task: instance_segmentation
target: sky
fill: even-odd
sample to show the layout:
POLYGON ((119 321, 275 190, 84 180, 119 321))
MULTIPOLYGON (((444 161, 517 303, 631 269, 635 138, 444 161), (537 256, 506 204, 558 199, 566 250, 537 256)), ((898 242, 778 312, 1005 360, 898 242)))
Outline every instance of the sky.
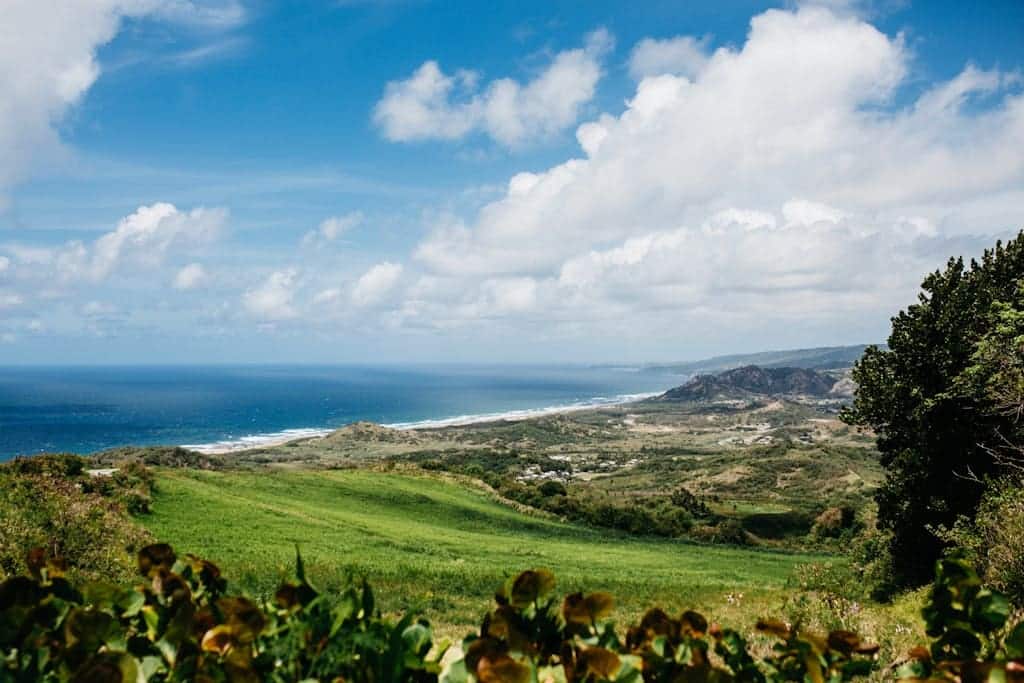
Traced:
POLYGON ((726 353, 884 341, 891 316, 914 301, 922 277, 956 255, 974 256, 1024 227, 1024 3, 880 0, 860 2, 692 2, 336 0, 0 0, 0 365, 129 363, 628 362, 685 360, 726 353))

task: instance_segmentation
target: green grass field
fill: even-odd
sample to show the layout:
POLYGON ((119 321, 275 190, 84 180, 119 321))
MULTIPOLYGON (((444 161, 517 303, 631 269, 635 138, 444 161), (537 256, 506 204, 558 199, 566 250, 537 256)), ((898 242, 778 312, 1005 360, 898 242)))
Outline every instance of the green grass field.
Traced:
POLYGON ((342 586, 349 575, 365 576, 376 589, 386 610, 420 609, 437 624, 460 628, 475 623, 504 577, 530 567, 548 567, 557 574, 562 592, 579 589, 606 590, 623 597, 622 616, 634 617, 645 608, 657 603, 672 610, 695 606, 713 615, 736 606, 731 594, 744 593, 744 600, 773 610, 773 600, 796 564, 817 559, 811 556, 628 538, 520 513, 493 500, 486 492, 457 481, 415 475, 364 470, 224 472, 161 470, 152 513, 141 520, 160 539, 171 543, 181 552, 191 552, 217 562, 230 578, 249 591, 265 594, 293 570, 295 546, 299 546, 314 582, 327 590, 342 586))

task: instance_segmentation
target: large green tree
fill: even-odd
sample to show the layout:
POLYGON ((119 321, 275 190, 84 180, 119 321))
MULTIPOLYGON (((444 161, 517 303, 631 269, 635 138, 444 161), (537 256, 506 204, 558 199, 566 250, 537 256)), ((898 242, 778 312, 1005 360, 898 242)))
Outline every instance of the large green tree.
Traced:
POLYGON ((951 259, 944 270, 933 272, 924 281, 917 302, 893 318, 887 350, 871 346, 854 368, 853 377, 859 386, 853 406, 843 416, 848 422, 873 428, 888 476, 877 494, 879 526, 892 532, 891 552, 898 584, 919 585, 929 580, 944 543, 932 530, 940 526, 950 526, 961 516, 973 517, 988 480, 1006 472, 1005 443, 1019 437, 1018 417, 999 404, 1000 386, 1013 372, 997 373, 1018 361, 1021 347, 1002 349, 993 333, 1006 318, 1008 308, 1017 310, 1024 273, 1024 231, 1013 240, 985 252, 981 259, 965 264, 962 258, 951 259))

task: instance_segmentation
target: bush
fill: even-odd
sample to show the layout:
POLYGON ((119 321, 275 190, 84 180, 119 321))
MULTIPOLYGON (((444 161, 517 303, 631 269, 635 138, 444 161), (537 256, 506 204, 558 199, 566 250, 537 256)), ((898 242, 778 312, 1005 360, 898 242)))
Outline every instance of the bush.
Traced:
POLYGON ((815 518, 812 531, 817 537, 837 538, 853 527, 856 519, 856 512, 852 507, 846 506, 829 507, 815 518))
POLYGON ((539 486, 539 490, 542 495, 546 497, 556 496, 563 496, 567 495, 566 487, 561 482, 554 480, 549 480, 544 482, 539 486))
POLYGON ((1007 594, 1015 605, 1024 608, 1024 493, 1019 482, 1009 480, 997 485, 983 500, 974 520, 963 519, 950 531, 943 536, 953 544, 957 552, 971 562, 988 585, 1007 594))
MULTIPOLYGON (((131 588, 96 582, 78 587, 63 577, 63 563, 38 550, 29 554, 29 574, 0 582, 0 681, 304 681, 510 683, 541 681, 640 683, 763 683, 787 681, 846 681, 872 674, 879 649, 842 627, 823 635, 777 620, 760 620, 756 630, 775 643, 770 651, 749 647, 739 632, 710 623, 699 613, 687 610, 675 618, 656 606, 621 633, 610 620, 615 600, 606 593, 571 593, 560 600, 553 595, 555 577, 545 569, 528 570, 506 581, 495 594, 496 606, 483 617, 479 630, 463 640, 461 651, 448 653, 446 644, 435 645, 429 623, 410 614, 392 621, 377 612, 373 592, 365 582, 353 584, 334 597, 319 593, 305 575, 301 557, 297 557, 295 580, 284 583, 270 600, 259 602, 231 593, 217 566, 191 555, 181 560, 167 544, 142 548, 136 562, 144 582, 131 588)), ((931 643, 911 651, 894 674, 901 679, 963 681, 1014 681, 1024 672, 1024 623, 1010 624, 1010 605, 1003 595, 984 588, 969 563, 960 559, 941 560, 923 615, 931 643)))
POLYGON ((94 583, 78 589, 64 578, 60 561, 46 562, 43 552, 32 554, 31 576, 14 578, 0 586, 0 681, 200 681, 436 681, 441 664, 428 656, 433 644, 428 624, 408 617, 393 623, 377 614, 372 591, 366 584, 351 587, 329 601, 305 579, 301 559, 297 563, 297 580, 282 585, 271 602, 261 603, 226 593, 227 585, 215 564, 190 556, 180 561, 168 545, 149 545, 138 554, 138 569, 146 582, 133 588, 94 583))
POLYGON ((10 576, 22 570, 25 548, 44 547, 52 555, 62 557, 73 578, 130 577, 134 552, 151 541, 149 534, 130 518, 127 507, 148 508, 149 490, 146 486, 148 471, 131 470, 120 479, 112 477, 91 477, 85 473, 85 460, 79 456, 45 455, 13 460, 0 466, 0 576, 10 576))
POLYGON ((746 680, 750 681, 801 680, 819 673, 848 677, 871 670, 874 647, 863 645, 853 633, 835 632, 825 638, 803 633, 780 622, 764 621, 757 628, 780 642, 771 656, 755 660, 738 632, 710 625, 702 615, 688 610, 677 619, 654 607, 621 638, 609 620, 614 598, 604 593, 572 593, 560 601, 551 595, 556 579, 544 569, 526 571, 507 581, 496 594, 497 608, 485 615, 479 632, 468 637, 441 670, 447 646, 435 646, 429 624, 409 614, 393 622, 376 612, 373 592, 365 582, 348 588, 332 601, 309 584, 299 557, 295 580, 282 585, 272 600, 260 603, 229 592, 217 566, 192 556, 180 560, 169 546, 159 543, 140 550, 137 567, 145 582, 131 589, 96 583, 78 588, 64 578, 60 561, 47 560, 43 552, 31 553, 30 576, 11 579, 0 585, 0 680, 165 681, 340 681, 373 682, 426 681, 518 683, 541 680, 641 682, 746 680), (722 663, 713 665, 709 656, 712 648, 722 663))

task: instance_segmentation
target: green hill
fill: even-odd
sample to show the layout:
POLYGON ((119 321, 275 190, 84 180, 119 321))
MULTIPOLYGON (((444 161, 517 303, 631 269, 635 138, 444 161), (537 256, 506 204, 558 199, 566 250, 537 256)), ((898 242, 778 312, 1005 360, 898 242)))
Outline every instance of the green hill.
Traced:
POLYGON ((159 473, 152 514, 141 519, 157 538, 217 562, 248 591, 267 593, 293 568, 295 545, 300 546, 311 575, 325 588, 341 587, 347 574, 367 577, 384 598, 384 609, 422 608, 435 622, 461 628, 475 619, 503 578, 523 568, 546 567, 555 571, 564 590, 581 588, 609 590, 629 600, 621 608, 632 616, 656 602, 667 607, 701 606, 713 613, 728 608, 725 595, 738 591, 768 599, 771 591, 783 586, 795 564, 812 560, 811 556, 630 538, 568 525, 553 519, 523 514, 497 501, 491 493, 458 480, 368 470, 223 472, 164 470, 159 473))
MULTIPOLYGON (((861 357, 867 345, 846 346, 770 351, 746 354, 723 355, 701 360, 680 362, 652 364, 645 366, 645 370, 659 373, 672 372, 687 375, 718 372, 751 365, 767 368, 791 367, 820 370, 843 368, 849 367, 861 357)), ((884 349, 885 344, 878 344, 884 349)))

